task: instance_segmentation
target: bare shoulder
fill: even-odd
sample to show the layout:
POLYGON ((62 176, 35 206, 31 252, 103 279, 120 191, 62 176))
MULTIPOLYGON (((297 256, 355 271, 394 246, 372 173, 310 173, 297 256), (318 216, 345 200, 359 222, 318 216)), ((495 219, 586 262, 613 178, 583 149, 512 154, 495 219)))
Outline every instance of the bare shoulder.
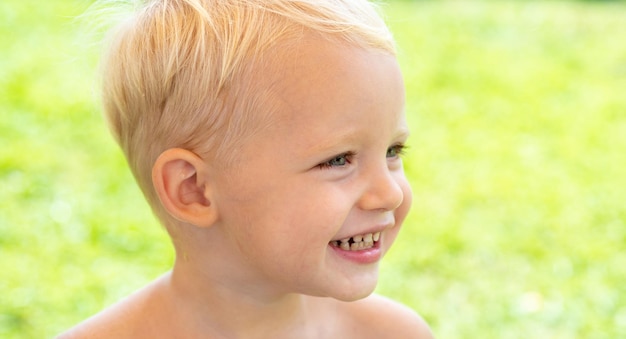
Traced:
POLYGON ((159 317, 154 314, 149 314, 159 309, 154 307, 155 298, 157 298, 156 287, 157 283, 154 282, 95 315, 80 323, 74 327, 59 335, 57 339, 94 338, 142 338, 149 334, 153 324, 146 323, 146 319, 155 319, 159 317))
POLYGON ((348 304, 350 315, 358 326, 362 326, 366 324, 367 331, 366 335, 375 338, 434 338, 434 337, 427 323, 413 310, 402 304, 379 295, 374 294, 366 298, 348 304))
POLYGON ((131 325, 134 312, 124 305, 129 300, 126 300, 110 307, 82 322, 58 336, 57 339, 92 338, 109 338, 111 337, 126 338, 131 336, 126 334, 132 332, 131 325))

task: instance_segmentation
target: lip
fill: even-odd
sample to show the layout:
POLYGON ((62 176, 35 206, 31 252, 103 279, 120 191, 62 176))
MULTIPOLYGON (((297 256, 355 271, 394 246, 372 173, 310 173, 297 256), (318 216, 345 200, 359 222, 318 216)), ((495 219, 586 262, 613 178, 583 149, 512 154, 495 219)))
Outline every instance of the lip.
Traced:
POLYGON ((333 250, 335 254, 346 260, 359 264, 369 264, 374 263, 380 260, 382 255, 381 244, 383 239, 381 234, 381 240, 374 242, 373 247, 366 249, 356 251, 344 250, 339 247, 333 246, 329 243, 328 246, 333 250))

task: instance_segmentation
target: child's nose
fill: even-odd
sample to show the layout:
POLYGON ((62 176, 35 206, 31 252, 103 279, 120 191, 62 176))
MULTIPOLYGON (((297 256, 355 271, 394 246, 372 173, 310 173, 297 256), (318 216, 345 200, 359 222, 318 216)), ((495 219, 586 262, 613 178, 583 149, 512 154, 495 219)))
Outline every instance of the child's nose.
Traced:
POLYGON ((391 171, 385 166, 383 168, 372 170, 365 176, 366 184, 366 188, 360 200, 360 207, 365 210, 380 210, 389 211, 394 210, 400 206, 404 199, 404 194, 400 185, 400 184, 391 171))

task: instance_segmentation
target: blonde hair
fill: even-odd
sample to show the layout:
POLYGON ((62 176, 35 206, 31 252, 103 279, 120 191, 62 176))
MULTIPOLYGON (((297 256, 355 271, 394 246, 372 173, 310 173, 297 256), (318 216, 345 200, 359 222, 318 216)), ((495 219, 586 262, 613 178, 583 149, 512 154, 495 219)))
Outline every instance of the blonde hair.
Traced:
POLYGON ((123 151, 136 180, 154 211, 162 220, 167 217, 158 200, 151 179, 151 171, 156 158, 166 149, 176 147, 187 149, 206 159, 219 159, 224 164, 228 163, 224 150, 245 139, 257 127, 262 126, 258 119, 262 116, 264 93, 251 90, 248 76, 254 72, 253 68, 264 66, 254 63, 263 58, 270 59, 269 50, 280 42, 296 41, 306 31, 316 32, 328 39, 366 48, 383 50, 395 55, 395 49, 392 37, 374 5, 364 0, 147 0, 114 31, 102 63, 102 92, 105 115, 112 132, 123 151))

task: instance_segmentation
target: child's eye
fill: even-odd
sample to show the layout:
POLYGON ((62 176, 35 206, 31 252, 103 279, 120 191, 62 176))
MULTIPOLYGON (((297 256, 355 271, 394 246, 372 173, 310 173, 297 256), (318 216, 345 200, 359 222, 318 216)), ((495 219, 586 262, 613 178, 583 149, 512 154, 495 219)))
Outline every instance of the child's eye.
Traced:
POLYGON ((347 165, 351 163, 354 153, 350 152, 339 155, 338 155, 333 158, 318 165, 319 168, 323 169, 337 167, 342 167, 347 165))
POLYGON ((387 151, 386 157, 389 158, 395 158, 404 154, 406 150, 406 146, 403 144, 397 144, 388 148, 387 151))

